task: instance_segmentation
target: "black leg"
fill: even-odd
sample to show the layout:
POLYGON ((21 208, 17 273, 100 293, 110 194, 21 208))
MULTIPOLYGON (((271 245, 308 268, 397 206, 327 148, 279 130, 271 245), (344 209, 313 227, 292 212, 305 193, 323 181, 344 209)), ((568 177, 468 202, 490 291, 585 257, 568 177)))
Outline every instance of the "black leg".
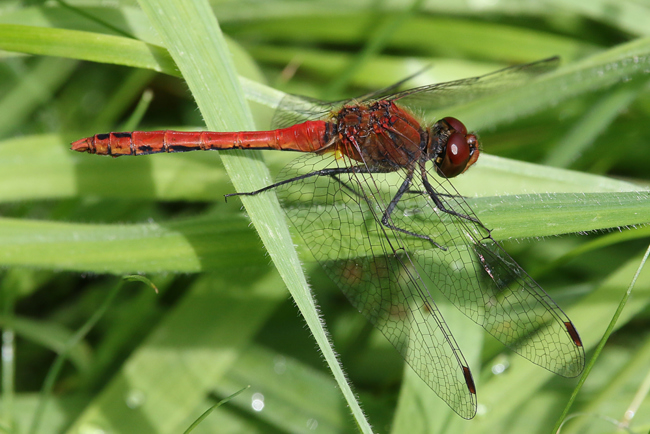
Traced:
POLYGON ((446 208, 440 199, 441 194, 437 193, 433 188, 429 182, 426 175, 426 171, 422 162, 421 167, 422 181, 425 188, 429 196, 437 207, 443 212, 478 224, 482 227, 489 232, 489 231, 477 218, 457 212, 453 210, 446 208))
POLYGON ((334 177, 338 174, 349 173, 363 173, 364 166, 354 166, 352 167, 331 168, 312 172, 279 182, 274 183, 258 190, 250 192, 243 192, 227 194, 225 196, 226 202, 228 197, 237 196, 253 196, 258 194, 278 187, 287 184, 311 177, 316 176, 330 176, 334 177))
POLYGON ((391 215, 404 194, 409 191, 413 176, 413 170, 410 170, 398 191, 392 199, 383 215, 380 222, 385 226, 393 230, 412 236, 429 241, 435 246, 443 250, 447 250, 445 246, 440 245, 428 236, 416 233, 415 232, 400 228, 390 223, 391 215))
MULTIPOLYGON (((482 225, 478 220, 472 217, 457 213, 455 211, 446 209, 440 200, 438 196, 443 196, 456 197, 452 195, 440 194, 435 192, 423 173, 422 177, 426 192, 409 190, 412 180, 414 174, 414 170, 410 170, 407 174, 406 178, 384 212, 380 220, 381 224, 388 228, 407 235, 426 240, 442 250, 448 249, 434 241, 431 237, 400 228, 390 223, 391 215, 404 194, 427 194, 441 211, 475 222, 482 225)), ((253 196, 258 194, 281 186, 315 176, 329 176, 336 181, 346 189, 359 198, 369 202, 369 199, 339 179, 337 175, 354 173, 365 174, 390 172, 390 170, 382 169, 370 169, 366 166, 360 166, 345 167, 325 169, 312 172, 272 184, 260 189, 250 192, 233 193, 225 195, 225 199, 234 196, 253 196)))
MULTIPOLYGON (((360 193, 337 177, 338 174, 333 174, 329 176, 336 181, 344 188, 359 199, 361 199, 368 202, 368 198, 364 195, 360 193)), ((356 173, 382 173, 380 172, 360 171, 356 173)))
MULTIPOLYGON (((408 190, 405 194, 427 195, 429 195, 430 194, 426 191, 416 190, 408 190)), ((439 196, 452 198, 456 198, 460 197, 461 198, 467 198, 465 197, 466 196, 443 193, 435 193, 439 196)))
MULTIPOLYGON (((413 175, 413 171, 410 171, 402 185, 396 194, 392 199, 388 207, 381 217, 381 224, 391 229, 405 234, 429 241, 435 246, 443 250, 447 249, 436 242, 428 236, 419 234, 405 229, 400 228, 390 223, 390 216, 403 195, 412 191, 408 189, 411 183, 413 175)), ((336 174, 332 174, 331 177, 342 185, 345 189, 349 191, 357 197, 367 202, 368 202, 368 198, 355 190, 344 182, 339 179, 336 174)), ((356 173, 381 173, 380 171, 372 172, 365 170, 367 171, 359 171, 356 173)))

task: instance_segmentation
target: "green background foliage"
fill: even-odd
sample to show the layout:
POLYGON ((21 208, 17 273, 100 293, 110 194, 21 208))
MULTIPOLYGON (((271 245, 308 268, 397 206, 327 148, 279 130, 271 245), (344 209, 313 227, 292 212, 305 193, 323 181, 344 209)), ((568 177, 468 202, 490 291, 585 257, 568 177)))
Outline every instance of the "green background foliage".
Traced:
MULTIPOLYGON (((650 4, 628 1, 453 2, 429 1, 194 1, 31 1, 6 0, 0 6, 0 248, 3 342, 1 428, 6 432, 112 432, 181 433, 212 405, 248 385, 252 386, 214 411, 191 432, 405 432, 551 433, 577 381, 557 377, 510 353, 442 299, 437 301, 471 366, 478 388, 479 415, 471 421, 461 420, 408 369, 387 341, 358 314, 315 262, 297 234, 291 234, 274 194, 225 202, 222 195, 262 187, 294 156, 275 152, 209 152, 116 159, 71 153, 69 142, 98 133, 139 129, 230 130, 267 129, 276 106, 287 92, 331 100, 349 98, 387 86, 429 66, 407 84, 416 86, 487 73, 508 65, 561 55, 561 68, 525 86, 438 113, 420 113, 426 120, 455 115, 482 138, 483 152, 477 165, 453 183, 515 259, 541 283, 575 323, 590 357, 634 274, 649 238, 650 96, 650 4), (140 282, 123 281, 121 275, 145 273, 159 293, 140 282)), ((609 342, 572 407, 564 432, 615 432, 609 418, 620 420, 637 399, 642 401, 631 426, 639 433, 650 428, 650 404, 644 399, 650 353, 650 274, 644 270, 609 342)))

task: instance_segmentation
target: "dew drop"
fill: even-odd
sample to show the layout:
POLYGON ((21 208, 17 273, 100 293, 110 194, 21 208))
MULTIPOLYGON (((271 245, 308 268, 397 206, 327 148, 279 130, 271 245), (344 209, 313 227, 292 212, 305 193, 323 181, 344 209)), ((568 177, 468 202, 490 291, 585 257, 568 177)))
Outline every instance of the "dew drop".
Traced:
POLYGON ((131 409, 136 409, 140 407, 145 403, 146 399, 145 395, 142 391, 138 390, 132 390, 126 397, 125 401, 127 406, 131 409))
POLYGON ((259 393, 254 393, 252 397, 252 401, 251 405, 253 410, 258 412, 262 411, 265 405, 264 400, 264 396, 263 394, 258 392, 259 393))

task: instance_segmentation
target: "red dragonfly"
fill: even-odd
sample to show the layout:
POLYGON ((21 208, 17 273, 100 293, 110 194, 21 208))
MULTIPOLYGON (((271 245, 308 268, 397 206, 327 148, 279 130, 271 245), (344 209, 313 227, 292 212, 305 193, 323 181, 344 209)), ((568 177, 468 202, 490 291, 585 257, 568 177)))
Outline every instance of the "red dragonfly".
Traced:
POLYGON ((479 140, 459 120, 447 116, 426 127, 405 107, 412 106, 438 109, 512 87, 557 66, 557 57, 542 61, 508 68, 483 76, 431 85, 383 96, 379 92, 356 100, 328 103, 302 98, 299 105, 281 105, 278 128, 271 131, 230 132, 191 132, 161 131, 100 134, 73 142, 72 150, 114 156, 202 150, 257 149, 306 152, 284 169, 278 182, 257 191, 227 195, 255 195, 274 188, 282 199, 288 216, 316 258, 354 306, 382 332, 425 383, 461 417, 469 419, 477 413, 476 389, 470 368, 431 295, 430 287, 442 293, 461 311, 504 344, 535 364, 566 377, 577 376, 584 368, 584 347, 573 323, 541 287, 503 250, 448 179, 461 174, 478 160, 479 140))

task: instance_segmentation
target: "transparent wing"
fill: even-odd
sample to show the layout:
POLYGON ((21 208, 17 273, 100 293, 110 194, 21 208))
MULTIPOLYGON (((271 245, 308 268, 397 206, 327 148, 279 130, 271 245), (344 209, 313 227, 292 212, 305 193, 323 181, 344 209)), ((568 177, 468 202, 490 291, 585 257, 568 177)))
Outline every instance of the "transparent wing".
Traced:
POLYGON ((274 115, 271 128, 285 128, 309 120, 315 120, 329 118, 338 112, 344 105, 359 104, 368 104, 378 100, 391 100, 408 107, 430 111, 467 103, 488 95, 501 92, 521 85, 539 75, 555 69, 559 64, 559 57, 554 57, 531 63, 513 66, 481 76, 423 86, 396 93, 389 93, 421 72, 408 77, 389 87, 353 99, 331 102, 295 95, 287 95, 280 103, 274 115))
POLYGON ((289 94, 281 100, 274 114, 271 125, 272 129, 286 128, 296 124, 311 120, 325 119, 329 117, 340 109, 344 105, 345 101, 331 102, 327 102, 312 98, 289 94))
POLYGON ((379 100, 391 100, 408 107, 430 111, 467 103, 485 96, 500 92, 520 86, 538 75, 551 71, 559 66, 560 60, 559 56, 523 65, 517 65, 477 77, 468 78, 423 86, 391 94, 392 91, 421 72, 417 73, 386 88, 353 99, 329 102, 297 95, 288 95, 282 99, 273 117, 272 128, 285 128, 309 120, 326 119, 337 113, 344 105, 368 103, 379 100))
MULTIPOLYGON (((565 377, 577 376, 584 368, 584 350, 576 329, 566 315, 539 285, 492 239, 482 224, 438 210, 426 191, 421 177, 415 177, 410 191, 398 203, 389 220, 395 227, 430 237, 445 249, 435 247, 427 240, 387 229, 381 222, 382 214, 404 178, 401 173, 373 174, 354 174, 338 175, 338 181, 331 177, 306 178, 305 186, 300 183, 290 184, 283 192, 290 217, 314 255, 355 306, 388 338, 425 382, 463 416, 469 414, 463 409, 474 401, 461 374, 466 364, 420 276, 425 274, 436 288, 462 312, 511 349, 536 364, 565 377)), ((424 174, 432 184, 445 208, 478 220, 466 202, 446 179, 438 183, 434 175, 424 174)), ((310 160, 299 159, 285 176, 317 170, 310 160)))
MULTIPOLYGON (((287 215, 326 272, 338 285, 350 301, 392 344, 416 373, 456 412, 463 418, 472 418, 476 412, 476 396, 469 368, 448 327, 419 275, 419 266, 413 259, 410 249, 406 249, 401 234, 389 230, 380 223, 382 213, 391 196, 392 187, 386 183, 383 175, 351 173, 335 176, 315 176, 279 187, 278 192, 284 202, 287 215)), ((342 161, 309 155, 298 159, 283 172, 280 178, 285 179, 319 170, 342 161)))
POLYGON ((436 110, 467 103, 480 98, 518 87, 537 76, 551 71, 558 67, 560 60, 558 56, 531 63, 509 67, 481 76, 423 86, 396 93, 385 98, 399 103, 405 106, 422 109, 427 111, 436 110))
POLYGON ((357 104, 361 102, 380 99, 381 95, 387 95, 398 88, 406 82, 424 71, 424 69, 402 80, 387 87, 359 97, 358 98, 329 102, 303 96, 290 94, 283 98, 280 102, 272 120, 271 128, 285 128, 309 120, 316 120, 328 118, 339 111, 344 105, 357 104))
MULTIPOLYGON (((584 365, 584 350, 577 332, 571 321, 550 297, 504 250, 481 224, 440 211, 427 194, 421 194, 426 190, 421 178, 413 183, 411 196, 400 201, 392 215, 392 224, 417 233, 427 235, 447 249, 426 247, 416 255, 418 262, 439 291, 443 293, 458 309, 511 349, 536 364, 565 377, 574 377, 582 372, 584 365)), ((438 197, 446 209, 478 220, 473 211, 447 180, 437 182, 435 175, 425 174, 437 193, 438 197)))

